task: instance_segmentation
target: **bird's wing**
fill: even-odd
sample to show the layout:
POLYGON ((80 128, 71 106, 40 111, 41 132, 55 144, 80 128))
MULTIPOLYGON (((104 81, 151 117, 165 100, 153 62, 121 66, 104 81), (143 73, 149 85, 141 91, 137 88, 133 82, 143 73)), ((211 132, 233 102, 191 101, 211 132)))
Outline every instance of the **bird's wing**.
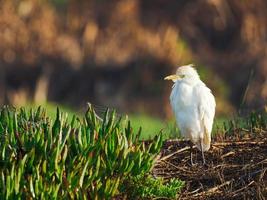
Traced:
POLYGON ((215 108, 216 106, 215 99, 209 88, 203 83, 204 84, 199 84, 195 89, 195 93, 197 101, 197 108, 201 125, 202 132, 204 137, 203 136, 204 144, 204 150, 207 149, 208 151, 210 144, 211 132, 213 123, 213 119, 215 114, 215 108), (205 147, 206 145, 206 149, 205 147))

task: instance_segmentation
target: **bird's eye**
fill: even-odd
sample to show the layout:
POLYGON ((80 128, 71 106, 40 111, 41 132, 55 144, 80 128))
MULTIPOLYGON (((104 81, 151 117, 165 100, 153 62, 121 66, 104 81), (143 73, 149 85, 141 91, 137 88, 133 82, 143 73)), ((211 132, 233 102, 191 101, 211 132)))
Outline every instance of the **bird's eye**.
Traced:
POLYGON ((184 78, 186 76, 184 75, 180 75, 181 78, 184 78))

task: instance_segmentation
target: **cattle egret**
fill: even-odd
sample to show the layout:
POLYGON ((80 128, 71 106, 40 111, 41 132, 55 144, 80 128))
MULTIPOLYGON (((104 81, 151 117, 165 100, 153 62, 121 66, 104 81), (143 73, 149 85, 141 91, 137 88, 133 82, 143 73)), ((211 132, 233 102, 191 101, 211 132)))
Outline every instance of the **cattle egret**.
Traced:
MULTIPOLYGON (((197 72, 194 68, 192 64, 184 66, 178 67, 176 74, 168 76, 163 79, 167 80, 171 80, 174 82, 171 93, 170 97, 170 101, 173 112, 176 118, 177 124, 181 132, 181 135, 195 144, 202 154, 203 164, 205 163, 204 151, 208 151, 210 147, 211 139, 211 134, 216 105, 214 96, 212 94, 210 89, 201 81, 197 72)), ((194 165, 193 161, 192 148, 192 143, 191 146, 191 155, 190 153, 191 164, 194 165)))

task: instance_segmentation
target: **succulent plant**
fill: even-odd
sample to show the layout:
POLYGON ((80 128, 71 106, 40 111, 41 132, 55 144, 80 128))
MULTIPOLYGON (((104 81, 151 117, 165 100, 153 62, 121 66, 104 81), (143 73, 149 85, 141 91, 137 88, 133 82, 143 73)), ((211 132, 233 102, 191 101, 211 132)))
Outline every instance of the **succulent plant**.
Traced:
POLYGON ((157 135, 150 144, 146 145, 140 141, 140 133, 134 134, 130 122, 121 118, 117 118, 115 111, 111 112, 107 110, 102 121, 97 117, 93 108, 90 106, 82 119, 75 116, 69 121, 66 113, 62 113, 57 109, 56 119, 53 121, 46 116, 45 110, 40 107, 36 110, 31 110, 27 112, 22 108, 19 110, 9 107, 3 107, 0 112, 0 171, 1 175, 0 186, 0 199, 64 199, 68 198, 75 199, 106 199, 110 198, 118 193, 118 187, 124 179, 130 176, 135 176, 150 171, 162 145, 162 134, 157 135))

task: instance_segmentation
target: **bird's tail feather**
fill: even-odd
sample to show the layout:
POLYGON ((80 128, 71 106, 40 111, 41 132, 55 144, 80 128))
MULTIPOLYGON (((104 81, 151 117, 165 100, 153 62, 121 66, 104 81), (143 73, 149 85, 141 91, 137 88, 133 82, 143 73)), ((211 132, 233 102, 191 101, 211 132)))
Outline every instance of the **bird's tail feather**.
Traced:
POLYGON ((204 124, 204 129, 203 133, 204 131, 203 136, 203 140, 201 140, 198 144, 197 142, 197 147, 200 151, 201 149, 201 142, 202 144, 202 150, 204 151, 208 151, 210 149, 211 139, 210 134, 205 125, 204 124))
POLYGON ((204 125, 204 130, 203 145, 203 151, 208 151, 210 149, 211 139, 210 135, 206 127, 204 125))

